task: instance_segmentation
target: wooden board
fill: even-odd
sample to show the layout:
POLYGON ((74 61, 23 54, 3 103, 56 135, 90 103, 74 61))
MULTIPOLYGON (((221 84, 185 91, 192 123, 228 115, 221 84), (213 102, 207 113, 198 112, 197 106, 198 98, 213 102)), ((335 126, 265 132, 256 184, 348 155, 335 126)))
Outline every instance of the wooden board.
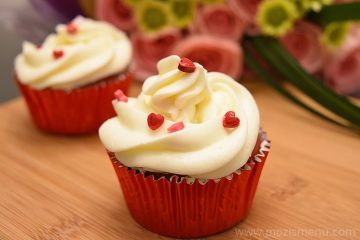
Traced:
MULTIPOLYGON (((110 162, 97 136, 69 137, 54 136, 38 131, 33 124, 22 100, 17 99, 0 106, 0 239, 168 239, 147 231, 137 224, 131 217, 127 209, 115 175, 110 162)), ((360 140, 359 136, 317 118, 293 105, 269 88, 261 84, 255 84, 250 87, 260 107, 262 124, 272 141, 272 149, 263 173, 252 210, 246 220, 226 232, 213 236, 208 239, 360 239, 360 140)), ((139 86, 134 86, 132 96, 139 90, 139 86)))

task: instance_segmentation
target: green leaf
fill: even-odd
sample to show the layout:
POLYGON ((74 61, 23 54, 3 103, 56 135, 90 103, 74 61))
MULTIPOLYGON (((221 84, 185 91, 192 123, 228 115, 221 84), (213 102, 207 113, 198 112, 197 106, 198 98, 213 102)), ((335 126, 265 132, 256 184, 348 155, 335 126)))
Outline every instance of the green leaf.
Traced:
POLYGON ((315 12, 311 12, 308 16, 311 20, 315 21, 323 25, 333 22, 347 21, 351 21, 360 20, 360 2, 350 2, 352 3, 335 4, 324 6, 321 11, 317 13, 315 12))
POLYGON ((245 48, 244 50, 245 56, 245 60, 248 66, 262 79, 276 90, 282 94, 288 99, 299 106, 309 111, 317 116, 334 124, 338 125, 342 127, 349 128, 349 126, 343 124, 336 121, 317 111, 311 107, 302 102, 292 94, 276 80, 272 77, 270 73, 263 68, 255 60, 251 55, 249 50, 245 48))
POLYGON ((347 98, 337 94, 325 86, 317 79, 313 76, 307 73, 298 63, 279 43, 276 39, 268 37, 258 36, 260 37, 248 37, 247 39, 258 53, 262 55, 269 65, 270 65, 281 74, 282 78, 297 88, 305 94, 324 107, 354 125, 360 128, 360 108, 352 103, 347 98))

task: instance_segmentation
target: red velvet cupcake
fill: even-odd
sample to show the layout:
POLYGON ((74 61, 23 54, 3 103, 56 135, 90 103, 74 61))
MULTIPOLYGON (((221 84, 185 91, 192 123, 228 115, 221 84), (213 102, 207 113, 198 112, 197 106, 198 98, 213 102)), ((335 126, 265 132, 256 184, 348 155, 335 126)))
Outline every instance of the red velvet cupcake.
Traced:
POLYGON ((157 67, 159 74, 148 78, 144 83, 142 91, 138 98, 127 98, 124 94, 112 101, 117 116, 108 120, 100 127, 99 134, 102 142, 107 150, 118 177, 130 212, 136 221, 149 230, 163 235, 180 238, 204 237, 228 229, 243 219, 250 209, 264 163, 271 146, 264 132, 260 130, 259 112, 253 97, 244 87, 227 75, 216 72, 208 72, 199 64, 177 56, 171 56, 160 60, 157 67))
POLYGON ((120 89, 126 93, 132 80, 132 74, 127 71, 132 55, 131 43, 124 33, 106 23, 92 20, 81 17, 78 17, 66 25, 61 24, 56 27, 56 33, 49 35, 40 47, 28 42, 23 43, 23 52, 17 56, 15 62, 15 79, 26 102, 35 123, 42 130, 53 133, 66 134, 80 134, 96 132, 103 121, 115 115, 110 103, 115 90, 120 89))

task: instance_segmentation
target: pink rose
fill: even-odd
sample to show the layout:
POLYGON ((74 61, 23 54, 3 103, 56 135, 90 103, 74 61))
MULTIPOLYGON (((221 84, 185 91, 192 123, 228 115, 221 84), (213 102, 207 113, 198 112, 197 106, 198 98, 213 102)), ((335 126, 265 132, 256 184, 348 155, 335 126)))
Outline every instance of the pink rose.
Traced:
POLYGON ((293 30, 280 39, 285 48, 290 52, 309 73, 315 73, 319 71, 323 67, 325 60, 325 51, 320 42, 321 32, 320 28, 310 23, 302 21, 299 21, 295 26, 293 30))
POLYGON ((237 40, 241 38, 243 34, 245 25, 244 21, 235 14, 228 5, 219 5, 215 4, 213 5, 209 5, 202 8, 199 8, 197 16, 197 25, 200 32, 203 33, 213 35, 215 36, 228 38, 232 39, 237 40))
POLYGON ((171 54, 171 51, 177 42, 182 38, 181 34, 179 30, 173 29, 169 29, 165 31, 158 34, 154 37, 149 37, 139 32, 135 32, 131 35, 131 39, 133 47, 134 53, 133 57, 134 61, 133 66, 136 79, 143 81, 148 77, 157 73, 156 65, 159 60, 171 54))
POLYGON ((360 91, 360 25, 355 26, 357 27, 353 27, 347 38, 342 46, 338 49, 332 53, 330 55, 324 70, 324 74, 325 82, 339 94, 349 94, 354 93, 360 91))
POLYGON ((254 23, 259 3, 263 0, 229 0, 229 5, 234 12, 236 14, 242 19, 248 23, 254 23))
POLYGON ((238 78, 242 72, 243 66, 243 54, 242 49, 239 44, 233 41, 221 38, 211 36, 203 35, 194 35, 187 38, 182 41, 178 42, 173 52, 178 55, 182 57, 187 57, 195 62, 197 62, 204 66, 208 71, 215 71, 222 72, 229 75, 234 78, 238 78))
POLYGON ((135 27, 135 23, 133 17, 133 13, 130 8, 126 6, 119 0, 96 0, 96 10, 95 14, 97 19, 106 21, 111 23, 117 27, 118 28, 125 31, 131 31, 135 27))

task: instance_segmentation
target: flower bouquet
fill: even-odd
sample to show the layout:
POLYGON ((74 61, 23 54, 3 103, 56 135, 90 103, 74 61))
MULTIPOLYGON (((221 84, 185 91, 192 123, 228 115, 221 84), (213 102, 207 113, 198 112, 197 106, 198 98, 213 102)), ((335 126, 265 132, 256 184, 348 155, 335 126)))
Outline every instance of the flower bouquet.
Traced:
POLYGON ((359 129, 360 125, 360 108, 346 97, 341 95, 360 96, 360 24, 356 22, 360 17, 360 2, 354 1, 310 0, 200 0, 196 1, 184 0, 158 1, 128 0, 96 0, 95 17, 110 22, 129 33, 135 50, 134 69, 137 77, 140 81, 155 73, 155 62, 169 54, 176 54, 187 57, 202 64, 210 71, 221 71, 239 80, 248 78, 252 71, 259 77, 271 85, 289 99, 300 106, 325 119, 342 126, 359 129), (305 103, 298 97, 298 90, 312 100, 317 105, 305 103))
MULTIPOLYGON (((360 130, 360 109, 353 99, 360 96, 360 23, 356 22, 360 19, 360 1, 350 0, 171 0, 100 0, 82 1, 71 1, 75 5, 72 9, 111 23, 129 34, 134 48, 134 59, 132 67, 137 79, 141 81, 155 73, 157 61, 170 54, 175 54, 189 58, 201 64, 210 71, 218 71, 226 73, 239 81, 252 78, 255 74, 296 104, 325 119, 342 126, 360 130), (308 98, 305 102, 304 97, 308 98)), ((49 1, 45 3, 60 12, 68 1, 49 1)))

